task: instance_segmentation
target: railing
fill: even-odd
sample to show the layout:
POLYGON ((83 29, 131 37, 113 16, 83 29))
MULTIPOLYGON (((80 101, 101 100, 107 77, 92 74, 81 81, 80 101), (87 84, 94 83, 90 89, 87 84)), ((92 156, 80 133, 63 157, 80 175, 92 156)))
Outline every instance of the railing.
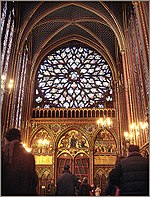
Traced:
POLYGON ((116 117, 116 113, 115 109, 109 108, 102 109, 96 108, 92 109, 86 108, 75 108, 77 109, 69 108, 65 109, 61 108, 51 108, 53 109, 47 108, 33 108, 32 111, 32 118, 87 118, 104 117, 116 117))

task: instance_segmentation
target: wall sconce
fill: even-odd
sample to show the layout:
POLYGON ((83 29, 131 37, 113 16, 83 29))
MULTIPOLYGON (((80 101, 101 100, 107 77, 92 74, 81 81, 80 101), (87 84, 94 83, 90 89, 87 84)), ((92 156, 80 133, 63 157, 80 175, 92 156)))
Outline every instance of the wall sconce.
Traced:
POLYGON ((136 144, 137 142, 137 140, 141 132, 142 132, 146 129, 148 129, 148 123, 146 122, 139 122, 137 123, 133 122, 130 126, 130 131, 128 132, 124 132, 124 136, 126 141, 126 143, 132 144, 136 144))
POLYGON ((125 140, 127 144, 133 144, 133 133, 125 132, 124 133, 125 140))
POLYGON ((13 79, 10 79, 9 82, 7 82, 6 77, 7 76, 3 75, 1 77, 1 86, 2 92, 9 94, 10 94, 13 88, 13 83, 14 83, 13 79))
POLYGON ((105 128, 111 128, 113 123, 110 118, 101 118, 97 120, 98 127, 105 128))

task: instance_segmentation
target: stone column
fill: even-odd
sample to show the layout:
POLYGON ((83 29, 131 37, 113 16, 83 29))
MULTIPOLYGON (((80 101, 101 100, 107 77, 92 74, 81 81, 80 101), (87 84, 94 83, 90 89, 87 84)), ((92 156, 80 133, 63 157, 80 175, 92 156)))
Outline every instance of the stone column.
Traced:
POLYGON ((94 174, 93 175, 94 171, 94 156, 93 147, 90 147, 89 160, 89 172, 90 182, 88 183, 93 184, 93 182, 94 176, 93 178, 94 174))

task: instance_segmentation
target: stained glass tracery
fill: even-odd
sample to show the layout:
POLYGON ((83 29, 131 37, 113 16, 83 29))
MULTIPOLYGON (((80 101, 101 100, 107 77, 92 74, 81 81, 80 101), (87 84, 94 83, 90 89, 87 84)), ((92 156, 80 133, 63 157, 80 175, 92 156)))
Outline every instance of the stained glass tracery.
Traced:
POLYGON ((52 107, 69 108, 76 108, 93 107, 104 108, 104 102, 113 102, 111 85, 112 75, 111 71, 107 63, 101 55, 92 49, 73 46, 75 47, 68 47, 60 49, 49 55, 45 58, 39 67, 37 73, 36 83, 35 102, 35 107, 39 107, 48 108, 52 107))

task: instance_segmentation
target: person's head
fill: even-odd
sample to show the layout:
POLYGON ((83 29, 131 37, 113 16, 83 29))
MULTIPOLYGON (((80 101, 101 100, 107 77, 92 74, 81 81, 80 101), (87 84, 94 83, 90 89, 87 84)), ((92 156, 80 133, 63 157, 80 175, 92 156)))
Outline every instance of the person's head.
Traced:
POLYGON ((84 177, 83 179, 83 183, 88 183, 88 181, 87 177, 84 177))
POLYGON ((51 179, 50 184, 54 184, 54 179, 51 179))
POLYGON ((5 137, 9 142, 14 141, 12 140, 17 140, 21 141, 21 134, 20 130, 16 129, 17 128, 13 128, 11 129, 10 129, 6 132, 5 137))
POLYGON ((71 168, 70 167, 67 163, 64 167, 64 170, 67 171, 71 168))
POLYGON ((130 145, 128 149, 129 154, 133 152, 139 152, 140 150, 139 151, 139 146, 137 145, 130 145))

